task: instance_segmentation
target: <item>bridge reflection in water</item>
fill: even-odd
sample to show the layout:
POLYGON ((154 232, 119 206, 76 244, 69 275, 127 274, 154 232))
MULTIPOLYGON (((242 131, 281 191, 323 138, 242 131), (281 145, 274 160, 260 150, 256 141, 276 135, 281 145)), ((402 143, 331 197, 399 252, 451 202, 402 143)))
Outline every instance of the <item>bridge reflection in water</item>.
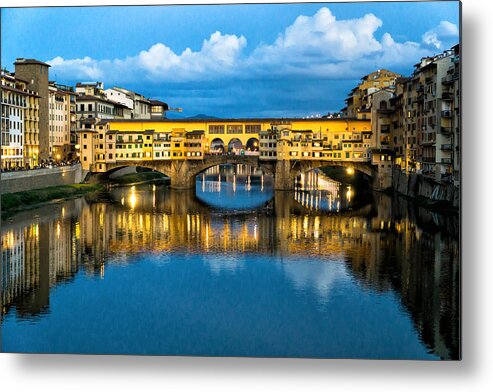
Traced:
MULTIPOLYGON (((327 185, 325 191, 333 200, 323 209, 320 196, 307 198, 299 195, 313 190, 312 184, 294 192, 273 192, 267 178, 262 186, 261 173, 208 171, 197 183, 197 191, 172 191, 161 186, 145 185, 113 189, 107 196, 107 200, 78 199, 16 215, 15 219, 2 222, 2 313, 3 345, 9 347, 14 343, 6 344, 14 317, 19 322, 27 320, 34 324, 50 315, 50 292, 56 287, 66 283, 74 284, 80 275, 105 279, 109 267, 136 264, 143 255, 227 255, 227 257, 206 257, 206 264, 213 274, 245 269, 251 257, 275 257, 287 279, 298 289, 313 290, 320 303, 328 306, 336 280, 354 279, 366 290, 396 297, 413 322, 414 327, 430 354, 443 358, 457 358, 459 354, 459 273, 458 222, 409 205, 406 201, 392 199, 382 194, 375 194, 372 202, 361 208, 334 213, 342 204, 351 206, 350 197, 341 197, 341 189, 347 190, 345 185, 327 185), (207 204, 212 194, 231 191, 242 194, 253 193, 268 196, 251 200, 240 197, 242 204, 212 208, 207 204), (313 265, 295 262, 297 257, 327 261, 313 265), (265 201, 272 200, 273 212, 265 212, 265 201), (220 181, 229 185, 219 188, 215 184, 220 181), (249 182, 259 188, 252 192, 249 182), (232 184, 231 175, 236 181, 236 191, 232 184)), ((392 323, 392 319, 383 320, 383 325, 392 323)), ((365 330, 365 325, 353 326, 365 330)))

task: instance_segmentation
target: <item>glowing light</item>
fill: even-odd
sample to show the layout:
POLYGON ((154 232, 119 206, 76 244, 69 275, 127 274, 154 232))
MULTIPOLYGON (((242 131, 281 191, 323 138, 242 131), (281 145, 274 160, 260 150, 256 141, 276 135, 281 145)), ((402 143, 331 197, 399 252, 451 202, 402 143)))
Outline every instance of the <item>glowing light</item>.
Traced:
POLYGON ((354 173, 354 169, 352 168, 348 168, 347 167, 346 172, 348 175, 353 175, 354 173))
POLYGON ((129 199, 130 205, 132 210, 133 209, 134 209, 136 205, 137 201, 136 196, 134 192, 132 192, 129 199))
POLYGON ((351 186, 349 186, 347 191, 346 193, 346 197, 348 202, 351 202, 352 194, 351 186))

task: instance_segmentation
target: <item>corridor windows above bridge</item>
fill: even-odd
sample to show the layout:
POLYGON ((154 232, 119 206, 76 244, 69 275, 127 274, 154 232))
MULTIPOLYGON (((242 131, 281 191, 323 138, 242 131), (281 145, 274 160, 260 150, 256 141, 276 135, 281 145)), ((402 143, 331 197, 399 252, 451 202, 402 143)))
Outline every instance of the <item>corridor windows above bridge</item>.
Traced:
POLYGON ((209 134, 224 134, 225 132, 225 126, 223 125, 209 125, 209 134))
POLYGON ((227 133, 230 134, 242 134, 243 132, 243 125, 239 124, 234 124, 236 125, 228 125, 227 128, 227 133))
POLYGON ((255 134, 260 132, 261 130, 261 125, 259 124, 248 124, 246 125, 245 126, 245 133, 255 133, 255 134))

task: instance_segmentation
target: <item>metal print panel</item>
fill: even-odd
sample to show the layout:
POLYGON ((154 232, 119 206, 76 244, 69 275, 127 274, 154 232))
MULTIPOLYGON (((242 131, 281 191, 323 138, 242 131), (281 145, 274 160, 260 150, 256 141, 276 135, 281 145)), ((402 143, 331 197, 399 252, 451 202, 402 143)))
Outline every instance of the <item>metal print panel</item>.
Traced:
POLYGON ((460 2, 453 1, 425 2, 329 3, 6 8, 1 9, 2 104, 1 109, 1 352, 37 353, 460 360, 460 208, 461 94, 460 2))

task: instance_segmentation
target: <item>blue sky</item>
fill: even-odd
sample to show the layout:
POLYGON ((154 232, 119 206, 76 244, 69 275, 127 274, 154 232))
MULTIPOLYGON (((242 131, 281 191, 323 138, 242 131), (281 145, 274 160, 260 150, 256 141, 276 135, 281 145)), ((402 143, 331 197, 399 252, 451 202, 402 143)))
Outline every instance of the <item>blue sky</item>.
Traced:
POLYGON ((151 97, 161 99, 176 107, 183 107, 185 116, 203 113, 225 117, 260 116, 303 116, 339 110, 347 93, 363 75, 379 68, 386 68, 407 75, 420 57, 440 52, 458 42, 459 10, 458 2, 334 3, 198 6, 21 8, 2 9, 2 67, 13 70, 12 64, 16 57, 36 58, 51 63, 50 78, 62 83, 73 84, 79 81, 103 81, 107 87, 117 85, 133 89, 151 97))

